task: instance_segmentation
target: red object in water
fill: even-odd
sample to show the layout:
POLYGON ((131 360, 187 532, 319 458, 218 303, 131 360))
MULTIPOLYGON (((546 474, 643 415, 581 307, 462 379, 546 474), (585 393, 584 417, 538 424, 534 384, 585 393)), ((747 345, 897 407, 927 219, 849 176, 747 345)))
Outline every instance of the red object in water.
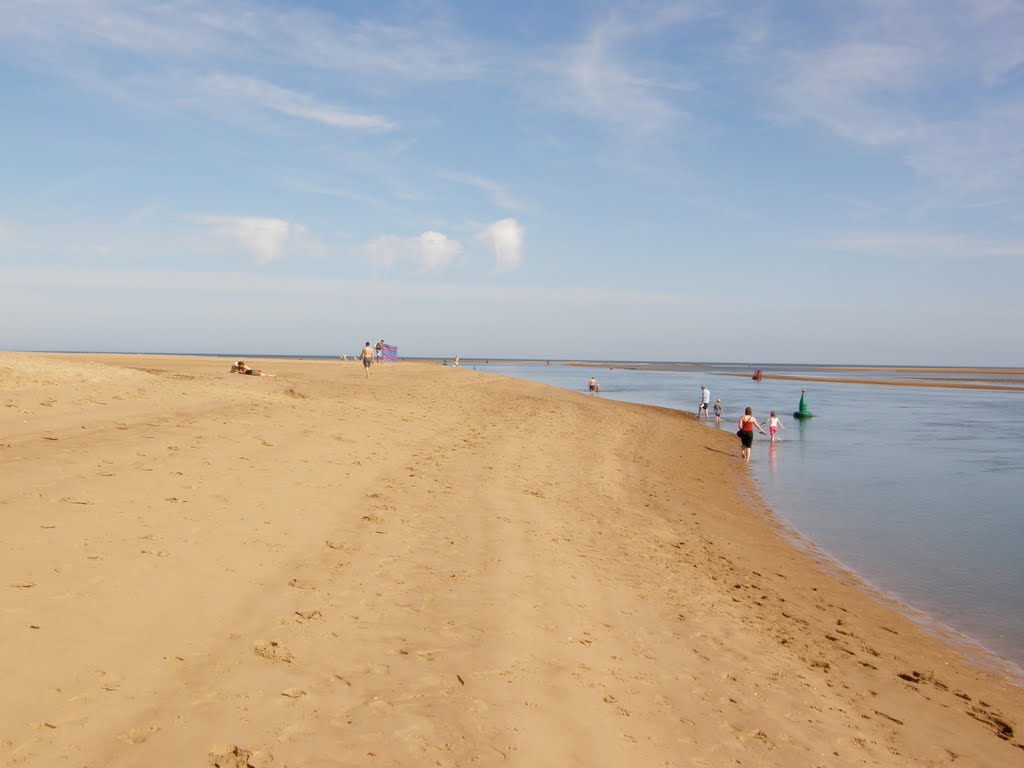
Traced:
POLYGON ((760 382, 762 379, 762 369, 756 369, 752 377, 753 380, 760 382))

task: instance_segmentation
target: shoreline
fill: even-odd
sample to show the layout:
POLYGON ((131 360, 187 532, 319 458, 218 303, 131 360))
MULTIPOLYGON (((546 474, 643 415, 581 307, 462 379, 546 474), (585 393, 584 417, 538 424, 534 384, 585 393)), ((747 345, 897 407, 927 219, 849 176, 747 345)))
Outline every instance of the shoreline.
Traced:
POLYGON ((839 581, 848 583, 861 590, 872 599, 906 617, 937 641, 948 646, 972 664, 997 676, 1004 678, 1014 685, 1024 689, 1024 666, 988 647, 982 642, 907 602, 894 592, 875 584, 833 555, 802 533, 782 516, 769 503, 764 503, 779 529, 779 535, 788 540, 793 546, 807 557, 820 565, 839 581))
POLYGON ((883 594, 848 570, 836 574, 827 553, 797 545, 735 456, 735 438, 706 429, 678 411, 600 399, 493 374, 411 362, 374 368, 367 382, 360 367, 327 360, 253 359, 277 378, 231 376, 228 358, 0 353, 0 386, 6 397, 0 455, 10 488, 0 489, 3 609, 0 653, 21 660, 0 708, 0 759, 21 766, 67 754, 106 765, 178 765, 241 752, 276 755, 277 764, 304 765, 328 758, 363 763, 372 751, 380 764, 587 765, 657 764, 682 759, 787 766, 817 763, 823 754, 831 765, 1009 765, 1021 759, 1021 681, 986 670, 880 598, 883 594))

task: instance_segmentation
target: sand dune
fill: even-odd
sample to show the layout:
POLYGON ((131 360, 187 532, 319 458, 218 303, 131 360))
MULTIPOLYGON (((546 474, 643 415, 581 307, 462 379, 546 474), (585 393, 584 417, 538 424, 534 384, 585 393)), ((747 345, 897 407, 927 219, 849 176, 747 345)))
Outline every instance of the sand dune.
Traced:
POLYGON ((12 766, 657 766, 1024 766, 1022 689, 924 633, 916 624, 791 544, 758 498, 731 436, 701 428, 689 414, 614 402, 461 369, 406 363, 375 368, 368 382, 356 363, 268 360, 253 363, 278 375, 271 379, 227 374, 229 361, 197 358, 2 354, 0 358, 0 656, 4 661, 4 694, 0 699, 0 764, 12 766))

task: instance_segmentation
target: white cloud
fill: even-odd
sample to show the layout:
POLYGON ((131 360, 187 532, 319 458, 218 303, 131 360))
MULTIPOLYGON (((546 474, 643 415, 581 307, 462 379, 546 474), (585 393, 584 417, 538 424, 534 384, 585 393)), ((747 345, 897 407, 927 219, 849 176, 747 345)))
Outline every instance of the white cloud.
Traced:
POLYGON ((366 251, 371 261, 382 268, 390 270, 397 265, 408 265, 420 272, 438 271, 448 266, 463 250, 463 246, 457 241, 450 239, 444 234, 434 231, 427 231, 416 237, 404 238, 392 235, 381 236, 370 242, 366 247, 366 251))
POLYGON ((278 259, 290 238, 305 236, 305 228, 281 219, 275 218, 224 216, 202 216, 197 219, 208 226, 211 232, 216 236, 241 247, 255 257, 258 264, 265 264, 278 259))
POLYGON ((427 231, 418 237, 418 250, 423 270, 429 271, 445 267, 457 256, 463 251, 460 243, 449 239, 443 234, 432 231, 427 231))
POLYGON ((524 228, 513 218, 507 218, 493 223, 480 232, 477 237, 487 243, 495 257, 496 268, 500 271, 515 271, 520 267, 522 260, 522 255, 524 228))
POLYGON ((199 80, 198 84, 201 90, 211 92, 220 98, 227 98, 247 103, 291 117, 307 120, 336 128, 381 131, 388 131, 397 128, 395 123, 379 115, 350 112, 333 105, 323 103, 309 96, 252 78, 235 76, 219 73, 199 80))

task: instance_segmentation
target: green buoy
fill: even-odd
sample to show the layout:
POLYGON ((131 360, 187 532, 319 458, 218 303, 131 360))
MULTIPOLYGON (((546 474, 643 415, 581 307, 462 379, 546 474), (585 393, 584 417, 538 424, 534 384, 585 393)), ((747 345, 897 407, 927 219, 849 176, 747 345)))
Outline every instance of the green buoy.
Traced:
POLYGON ((802 389, 798 410, 793 413, 793 417, 797 419, 810 419, 813 415, 808 409, 805 393, 805 390, 802 389))

